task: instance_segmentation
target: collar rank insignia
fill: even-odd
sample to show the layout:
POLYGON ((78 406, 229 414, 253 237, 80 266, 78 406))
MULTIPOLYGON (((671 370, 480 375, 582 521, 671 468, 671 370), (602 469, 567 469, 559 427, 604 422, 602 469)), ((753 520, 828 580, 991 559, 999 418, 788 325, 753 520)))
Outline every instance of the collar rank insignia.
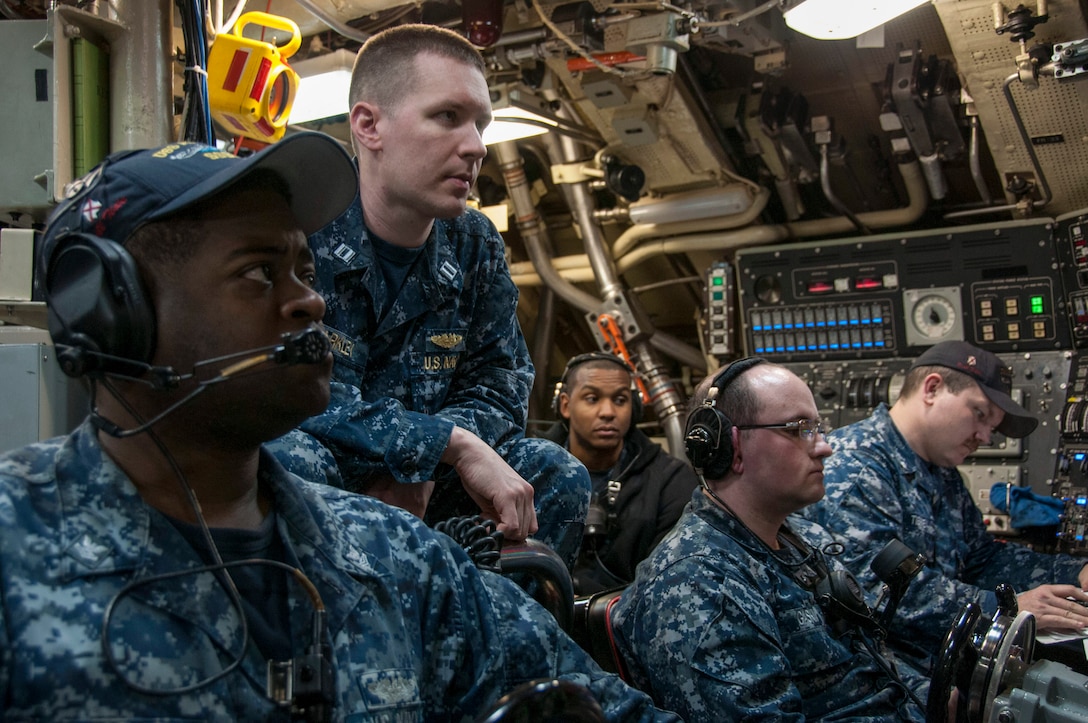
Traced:
POLYGON ((462 335, 450 333, 432 335, 429 339, 435 345, 448 350, 460 344, 463 339, 462 335))

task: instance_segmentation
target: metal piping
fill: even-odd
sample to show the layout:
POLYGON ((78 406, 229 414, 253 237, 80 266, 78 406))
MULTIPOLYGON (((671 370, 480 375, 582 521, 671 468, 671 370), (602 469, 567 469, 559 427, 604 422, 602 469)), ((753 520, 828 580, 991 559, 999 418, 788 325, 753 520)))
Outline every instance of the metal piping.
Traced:
POLYGON ((1034 150, 1034 146, 1027 132, 1015 101, 1011 93, 1011 84, 1015 81, 1021 80, 1019 74, 1015 72, 1006 78, 1003 85, 1003 92, 1025 149, 1029 157, 1042 193, 1042 198, 1032 202, 1033 207, 1040 208, 1046 205, 1053 199, 1049 186, 1034 150))
POLYGON ((560 277, 552 266, 547 250, 546 231, 535 206, 524 171, 524 164, 515 142, 506 141, 493 146, 515 213, 516 223, 534 267, 544 283, 570 305, 587 311, 596 307, 600 303, 597 298, 579 289, 560 277))
MULTIPOLYGON (((1028 155, 1038 182, 1042 197, 1031 202, 1031 208, 1042 208, 1052 200, 1052 194, 1035 152, 1034 147, 1024 125, 1017 106, 1011 92, 1012 83, 1021 79, 1019 72, 1006 77, 1003 86, 1003 92, 1023 145, 1028 155)), ((1008 211, 1022 210, 1020 203, 998 205, 987 205, 977 208, 956 211, 944 214, 944 219, 956 219, 1008 211)), ((981 181, 981 172, 975 181, 985 199, 989 199, 989 195, 981 181)), ((1053 74, 1054 65, 1049 63, 1040 67, 1039 74, 1053 74)), ((974 135, 977 118, 972 118, 972 144, 976 143, 974 135)), ((975 174, 975 161, 972 157, 971 175, 975 174)))
MULTIPOLYGON (((694 227, 701 226, 703 222, 670 224, 651 228, 660 235, 656 242, 641 245, 615 262, 620 275, 639 264, 657 256, 695 251, 722 251, 749 246, 774 243, 791 238, 832 235, 852 231, 853 226, 848 219, 837 217, 783 224, 750 226, 729 232, 716 231, 713 227, 693 234, 694 227)), ((861 213, 858 217, 871 228, 879 228, 909 225, 921 217, 928 205, 928 189, 917 161, 908 161, 898 164, 909 198, 909 205, 896 209, 861 213)), ((581 254, 551 259, 551 266, 564 280, 587 281, 587 258, 581 254)), ((524 263, 511 265, 511 272, 516 275, 518 286, 542 283, 524 263)))
POLYGON ((117 149, 159 147, 173 140, 172 111, 172 3, 168 0, 116 0, 111 4, 126 30, 111 41, 110 100, 110 148, 117 149))
POLYGON ((645 239, 687 233, 707 232, 747 226, 759 218, 770 198, 770 191, 762 187, 753 199, 750 207, 743 212, 727 216, 703 219, 696 221, 687 221, 665 224, 648 224, 632 226, 623 232, 612 245, 612 258, 620 259, 645 239))
MULTIPOLYGON (((649 390, 648 404, 652 406, 664 429, 669 449, 674 455, 682 455, 684 448, 684 432, 681 418, 684 408, 684 400, 675 387, 666 369, 658 360, 650 341, 655 333, 647 318, 641 321, 640 335, 624 340, 635 357, 639 371, 649 390)), ((638 298, 629 294, 620 281, 602 233, 593 215, 594 208, 586 182, 570 184, 569 198, 574 218, 580 229, 585 249, 603 298, 607 300, 613 298, 626 300, 632 314, 637 315, 638 298)), ((559 139, 560 158, 551 159, 558 163, 570 163, 579 160, 579 153, 574 140, 562 135, 559 139)), ((600 311, 601 305, 597 305, 591 312, 600 311)))
POLYGON ((858 231, 864 234, 872 233, 845 204, 836 196, 830 184, 829 157, 828 144, 821 144, 820 177, 822 190, 827 201, 842 215, 848 219, 858 231))
POLYGON ((297 4, 301 6, 333 30, 347 38, 361 42, 364 42, 371 36, 367 33, 352 27, 342 22, 336 17, 326 11, 311 0, 296 0, 297 4))

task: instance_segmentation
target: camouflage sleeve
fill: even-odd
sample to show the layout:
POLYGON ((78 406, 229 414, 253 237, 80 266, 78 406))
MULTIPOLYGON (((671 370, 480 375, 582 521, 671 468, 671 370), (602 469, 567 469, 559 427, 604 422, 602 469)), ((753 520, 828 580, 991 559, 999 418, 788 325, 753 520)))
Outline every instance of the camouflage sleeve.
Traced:
POLYGON ((486 218, 473 213, 471 221, 487 224, 485 252, 471 277, 464 293, 471 294, 475 304, 463 354, 458 363, 457 371, 438 416, 472 432, 494 448, 523 435, 527 421, 528 401, 534 377, 534 370, 517 316, 518 290, 511 278, 505 258, 502 238, 486 218))
POLYGON ((882 584, 870 568, 871 561, 888 543, 897 538, 913 550, 926 555, 931 561, 911 582, 899 606, 892 634, 917 644, 932 653, 937 649, 947 629, 967 602, 976 601, 991 611, 997 602, 993 593, 957 578, 954 571, 941 565, 955 564, 949 560, 934 562, 938 534, 950 534, 950 530, 937 531, 933 517, 928 512, 930 505, 916 488, 906 485, 907 492, 901 498, 896 491, 898 472, 860 450, 850 456, 840 456, 835 472, 837 478, 850 480, 828 505, 825 525, 844 543, 845 549, 840 560, 869 592, 872 599, 876 599, 882 584))
POLYGON ((644 672, 635 672, 636 680, 651 670, 655 695, 662 707, 678 711, 686 720, 803 720, 801 694, 791 680, 790 665, 779 642, 778 624, 762 583, 751 579, 741 579, 699 557, 696 564, 674 564, 640 595, 632 619, 638 622, 631 628, 624 626, 631 652, 644 672))
POLYGON ((618 676, 606 673, 562 630, 554 617, 507 578, 477 569, 465 551, 449 537, 431 529, 407 513, 364 498, 324 488, 318 491, 325 502, 315 513, 327 516, 329 529, 311 553, 318 556, 343 554, 357 565, 349 569, 363 582, 358 588, 344 589, 339 605, 348 611, 350 620, 338 634, 344 645, 336 650, 339 685, 356 697, 360 690, 359 675, 386 680, 386 692, 400 669, 400 687, 415 688, 398 692, 405 700, 419 699, 419 707, 404 710, 355 707, 349 710, 368 720, 473 721, 501 697, 530 680, 561 678, 589 688, 611 721, 678 721, 655 710, 649 697, 625 685, 618 676), (337 526, 345 535, 343 550, 337 526))
POLYGON ((325 413, 302 422, 302 430, 317 437, 335 456, 343 480, 365 480, 376 472, 388 470, 398 482, 421 482, 434 478, 434 471, 447 445, 454 425, 451 421, 434 416, 410 411, 399 401, 391 398, 384 398, 371 403, 362 401, 358 387, 333 381, 330 402, 325 413))

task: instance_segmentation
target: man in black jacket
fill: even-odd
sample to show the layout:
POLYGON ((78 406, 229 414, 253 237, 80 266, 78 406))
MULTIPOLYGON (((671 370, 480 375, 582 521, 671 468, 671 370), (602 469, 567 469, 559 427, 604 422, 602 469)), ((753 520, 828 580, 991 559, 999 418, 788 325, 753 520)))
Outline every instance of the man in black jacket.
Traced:
POLYGON ((635 426, 642 412, 633 371, 622 358, 599 351, 573 357, 567 364, 555 398, 555 410, 561 419, 544 436, 563 445, 588 468, 592 483, 593 495, 581 550, 573 571, 575 593, 582 595, 626 584, 633 580, 636 565, 647 556, 679 518, 699 481, 688 464, 668 454, 635 426))

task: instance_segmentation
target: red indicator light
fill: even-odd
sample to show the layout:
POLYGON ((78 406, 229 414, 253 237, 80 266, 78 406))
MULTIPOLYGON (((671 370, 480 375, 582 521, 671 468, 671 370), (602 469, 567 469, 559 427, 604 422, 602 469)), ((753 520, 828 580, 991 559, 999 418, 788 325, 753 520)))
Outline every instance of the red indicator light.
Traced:
POLYGON ((855 288, 861 291, 879 289, 883 288, 883 284, 881 280, 872 278, 861 278, 856 280, 855 284, 855 288))
POLYGON ((828 293, 834 290, 833 284, 823 281, 813 281, 808 284, 807 291, 812 294, 819 294, 828 293))

